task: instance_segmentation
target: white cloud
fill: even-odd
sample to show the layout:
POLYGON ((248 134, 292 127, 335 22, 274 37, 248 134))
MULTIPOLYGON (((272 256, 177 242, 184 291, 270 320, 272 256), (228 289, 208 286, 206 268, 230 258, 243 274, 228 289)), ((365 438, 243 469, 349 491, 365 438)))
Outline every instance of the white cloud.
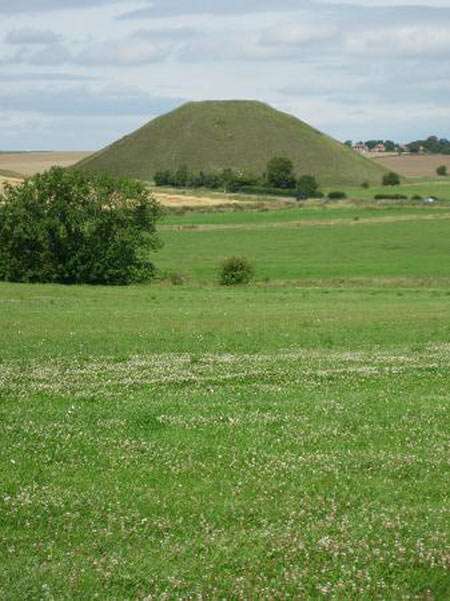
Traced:
POLYGON ((373 55, 392 57, 414 57, 439 56, 450 54, 450 29, 437 25, 433 27, 416 25, 391 28, 368 30, 353 33, 348 35, 346 41, 346 47, 349 52, 354 54, 373 55))
POLYGON ((5 43, 12 45, 35 45, 50 44, 58 42, 59 36, 51 30, 43 30, 28 28, 23 29, 19 29, 13 30, 6 34, 5 39, 5 43))
POLYGON ((338 35, 338 30, 336 26, 319 25, 311 23, 291 23, 287 24, 281 24, 277 27, 273 27, 262 34, 261 39, 262 44, 270 46, 284 46, 297 47, 319 42, 328 41, 334 38, 338 35))

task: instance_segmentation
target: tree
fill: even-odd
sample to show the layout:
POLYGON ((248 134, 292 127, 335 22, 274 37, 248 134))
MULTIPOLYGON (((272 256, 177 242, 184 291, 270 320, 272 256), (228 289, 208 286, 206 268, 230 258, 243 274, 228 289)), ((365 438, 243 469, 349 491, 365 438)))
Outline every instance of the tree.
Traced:
POLYGON ((308 175, 304 175, 298 179, 296 188, 297 194, 297 198, 303 198, 305 199, 313 197, 318 193, 319 186, 314 176, 308 175))
POLYGON ((400 184, 401 182, 400 177, 397 173, 393 172, 389 172, 383 176, 382 182, 384 186, 395 186, 400 184))
POLYGON ((162 171, 157 171, 154 176, 154 181, 156 186, 166 186, 170 185, 173 178, 171 172, 168 170, 160 170, 162 171))
POLYGON ((387 152, 394 152, 397 150, 397 146, 394 141, 388 140, 386 140, 384 144, 387 152))
POLYGON ((447 166, 445 165, 440 165, 436 170, 437 175, 440 176, 447 176, 448 174, 447 166))
POLYGON ((294 170, 292 161, 284 157, 274 157, 269 162, 267 166, 266 176, 268 185, 274 188, 291 189, 295 188, 296 182, 294 174, 294 170))
POLYGON ((175 173, 174 179, 174 183, 175 187, 177 187, 182 188, 187 186, 190 178, 189 170, 186 166, 182 166, 177 169, 175 173))
POLYGON ((145 185, 136 181, 124 179, 117 180, 104 176, 89 176, 76 171, 54 168, 49 171, 29 179, 17 187, 8 186, 0 197, 0 280, 19 282, 51 282, 67 284, 126 284, 148 280, 155 274, 155 267, 149 259, 150 252, 161 246, 154 227, 161 213, 160 207, 154 200, 145 185))

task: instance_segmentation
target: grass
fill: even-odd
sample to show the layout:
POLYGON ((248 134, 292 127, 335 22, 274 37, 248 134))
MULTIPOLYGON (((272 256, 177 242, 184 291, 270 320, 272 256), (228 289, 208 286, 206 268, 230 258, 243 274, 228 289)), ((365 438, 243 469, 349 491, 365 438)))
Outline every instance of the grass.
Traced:
POLYGON ((186 270, 191 278, 189 286, 156 285, 118 288, 0 284, 0 599, 31 600, 296 599, 446 601, 449 597, 448 434, 450 423, 450 276, 448 267, 450 220, 440 218, 446 210, 411 207, 406 221, 358 223, 353 218, 399 217, 397 209, 336 209, 333 225, 314 225, 329 220, 329 211, 310 208, 269 213, 224 213, 222 225, 217 214, 191 216, 214 229, 185 230, 184 216, 171 217, 163 232, 167 244, 156 262, 166 269, 186 270), (254 286, 230 289, 214 284, 215 267, 221 254, 250 253, 258 268, 258 280, 254 286), (303 218, 315 224, 297 228, 296 221, 303 218))
POLYGON ((228 167, 261 176, 265 171, 269 160, 275 156, 286 156, 293 161, 297 175, 308 174, 315 175, 323 185, 357 185, 368 179, 372 184, 381 181, 385 168, 365 158, 292 116, 278 111, 260 102, 246 101, 190 102, 168 114, 158 118, 80 163, 78 167, 91 171, 107 172, 113 175, 127 175, 151 181, 158 170, 167 169, 175 170, 184 165, 194 171, 214 172, 228 167))
POLYGON ((448 209, 428 209, 423 207, 409 209, 404 215, 397 209, 321 209, 291 209, 284 212, 283 219, 277 222, 277 212, 243 212, 220 215, 193 214, 193 226, 185 226, 186 216, 170 216, 170 224, 163 229, 163 237, 166 247, 157 262, 163 271, 179 271, 195 281, 206 283, 214 280, 217 267, 225 257, 233 255, 246 256, 256 263, 258 281, 301 281, 306 284, 311 280, 332 278, 371 278, 392 279, 405 278, 424 279, 449 277, 448 262, 442 258, 448 256, 449 246, 450 213, 448 209), (181 228, 176 228, 177 220, 181 228))
POLYGON ((416 180, 409 180, 399 186, 372 186, 367 189, 360 187, 347 187, 345 190, 349 197, 364 200, 368 200, 373 199, 376 194, 402 194, 410 197, 417 195, 424 197, 434 196, 442 200, 450 201, 450 178, 419 178, 416 180))

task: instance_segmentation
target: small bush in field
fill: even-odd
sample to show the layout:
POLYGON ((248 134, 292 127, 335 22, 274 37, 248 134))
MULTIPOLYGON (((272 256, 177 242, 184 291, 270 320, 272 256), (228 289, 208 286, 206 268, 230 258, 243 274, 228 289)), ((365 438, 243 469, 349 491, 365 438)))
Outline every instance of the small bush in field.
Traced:
POLYGON ((244 257, 230 257, 223 262, 220 272, 220 284, 228 286, 247 284, 253 279, 254 273, 254 269, 250 262, 244 257))
POLYGON ((16 282, 30 282, 72 284, 105 284, 122 285, 149 280, 155 275, 155 267, 148 257, 160 244, 154 227, 162 211, 143 183, 131 180, 87 175, 76 171, 54 168, 47 172, 34 176, 17 187, 7 187, 4 193, 0 195, 0 280, 16 282))
POLYGON ((397 173, 393 172, 388 172, 390 173, 385 174, 382 179, 382 184, 385 186, 395 186, 400 185, 401 182, 400 177, 397 173))
POLYGON ((183 274, 179 272, 169 273, 169 280, 172 285, 177 286, 181 286, 185 284, 186 284, 187 280, 186 276, 183 274))
POLYGON ((447 176, 448 174, 448 170, 446 165, 440 165, 436 170, 436 172, 438 176, 447 176))
POLYGON ((328 194, 328 198, 331 200, 340 200, 345 199, 347 198, 347 194, 345 192, 341 191, 333 191, 328 194))

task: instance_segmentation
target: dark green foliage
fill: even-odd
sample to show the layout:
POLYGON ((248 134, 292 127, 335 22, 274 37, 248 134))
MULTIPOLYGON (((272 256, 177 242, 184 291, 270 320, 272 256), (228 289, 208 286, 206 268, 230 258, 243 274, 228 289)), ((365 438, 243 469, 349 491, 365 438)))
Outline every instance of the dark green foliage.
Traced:
POLYGON ((296 185, 296 179, 294 173, 294 167, 292 162, 289 158, 278 156, 280 157, 275 157, 270 160, 267 165, 266 178, 267 183, 270 187, 284 189, 293 189, 296 185))
POLYGON ((436 170, 437 175, 440 176, 447 176, 448 174, 447 166, 445 165, 440 165, 436 170))
POLYGON ((418 201, 422 201, 423 199, 424 198, 420 195, 416 194, 411 197, 411 200, 418 201))
POLYGON ((436 136, 429 136, 427 139, 414 141, 407 145, 409 152, 416 154, 422 152, 433 154, 450 154, 450 140, 443 138, 439 138, 436 136))
POLYGON ((369 189, 370 187, 370 183, 368 181, 364 181, 361 185, 362 188, 365 189, 369 189))
POLYGON ((316 197, 318 192, 319 188, 318 184, 314 176, 308 175, 303 175, 298 179, 296 189, 297 194, 297 198, 311 198, 316 197))
POLYGON ((286 189, 272 188, 267 186, 259 185, 253 185, 251 186, 244 186, 239 189, 239 192, 246 194, 264 195, 271 196, 276 196, 290 198, 296 198, 296 189, 286 189))
POLYGON ((238 173, 228 168, 219 172, 207 173, 203 171, 196 173, 191 172, 185 165, 174 172, 167 169, 156 173, 154 178, 154 182, 158 187, 165 186, 180 188, 192 188, 221 189, 227 192, 238 192, 245 186, 258 184, 260 180, 257 178, 248 174, 238 173))
POLYGON ((220 272, 220 283, 227 286, 247 284, 251 281, 254 276, 254 269, 250 262, 244 257, 230 257, 223 262, 220 272))
POLYGON ((401 182, 400 177, 397 173, 393 172, 390 172, 383 176, 382 181, 383 185, 386 186, 393 186, 400 185, 401 182))
POLYGON ((338 200, 345 199, 347 198, 347 194, 345 192, 341 191, 333 191, 328 194, 328 198, 331 200, 338 200))
POLYGON ((394 194, 384 193, 382 194, 378 194, 374 196, 375 201, 376 200, 408 200, 408 196, 407 196, 403 194, 394 194))
POLYGON ((154 266, 149 260, 149 253, 160 245, 155 230, 155 225, 161 210, 142 183, 125 179, 117 180, 104 176, 98 177, 88 176, 79 172, 55 168, 47 172, 36 176, 15 187, 7 187, 0 199, 0 279, 17 282, 49 282, 69 284, 117 284, 121 285, 148 280, 154 275, 154 266))

